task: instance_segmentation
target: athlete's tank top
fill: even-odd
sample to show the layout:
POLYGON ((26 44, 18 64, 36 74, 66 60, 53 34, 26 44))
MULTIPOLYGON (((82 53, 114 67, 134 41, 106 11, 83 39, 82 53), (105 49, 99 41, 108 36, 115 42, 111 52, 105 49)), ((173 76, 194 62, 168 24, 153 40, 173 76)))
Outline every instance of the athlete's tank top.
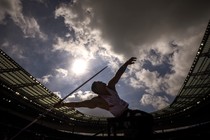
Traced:
POLYGON ((128 103, 121 99, 120 98, 117 92, 111 89, 107 88, 106 88, 109 93, 109 95, 98 95, 102 98, 107 102, 109 106, 109 110, 115 117, 119 117, 124 111, 128 109, 128 103))

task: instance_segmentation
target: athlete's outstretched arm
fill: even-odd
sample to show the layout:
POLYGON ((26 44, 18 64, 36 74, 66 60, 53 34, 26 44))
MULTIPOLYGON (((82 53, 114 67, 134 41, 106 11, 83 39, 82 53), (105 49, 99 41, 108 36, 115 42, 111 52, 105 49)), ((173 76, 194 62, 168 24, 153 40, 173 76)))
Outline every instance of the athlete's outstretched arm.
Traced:
POLYGON ((132 57, 124 63, 118 70, 114 76, 108 83, 108 87, 114 90, 116 90, 115 87, 115 86, 118 82, 122 75, 125 71, 128 65, 134 64, 134 62, 135 62, 137 58, 136 57, 132 57))
POLYGON ((78 102, 73 102, 63 103, 63 102, 55 104, 54 107, 57 108, 63 107, 63 106, 75 108, 85 107, 90 108, 94 108, 98 107, 103 109, 107 109, 107 103, 102 100, 101 98, 97 97, 93 97, 92 99, 88 100, 86 100, 78 102))

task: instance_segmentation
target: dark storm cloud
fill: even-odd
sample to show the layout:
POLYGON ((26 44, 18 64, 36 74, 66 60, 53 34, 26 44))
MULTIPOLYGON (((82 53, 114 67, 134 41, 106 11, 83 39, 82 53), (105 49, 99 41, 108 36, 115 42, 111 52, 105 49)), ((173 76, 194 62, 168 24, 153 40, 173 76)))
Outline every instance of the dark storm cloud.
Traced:
POLYGON ((112 46, 114 50, 118 53, 124 53, 126 52, 131 55, 139 47, 144 43, 153 42, 157 40, 161 37, 168 36, 175 37, 171 39, 177 39, 177 37, 181 38, 191 36, 186 32, 192 28, 196 28, 204 30, 204 28, 208 21, 210 17, 210 1, 206 0, 196 1, 198 0, 171 0, 173 1, 165 0, 158 0, 154 1, 150 0, 102 0, 92 0, 87 2, 87 5, 91 7, 95 17, 95 21, 92 26, 100 28, 103 38, 107 40, 112 46))

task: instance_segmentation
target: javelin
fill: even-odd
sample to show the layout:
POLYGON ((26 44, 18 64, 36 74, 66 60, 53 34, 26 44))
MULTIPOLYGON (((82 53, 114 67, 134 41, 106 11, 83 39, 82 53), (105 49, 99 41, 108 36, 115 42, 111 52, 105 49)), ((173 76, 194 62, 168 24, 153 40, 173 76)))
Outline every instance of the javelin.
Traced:
POLYGON ((76 91, 88 82, 101 72, 105 69, 107 68, 107 66, 105 67, 98 72, 86 81, 82 84, 79 86, 74 90, 62 99, 60 99, 62 100, 58 102, 60 103, 65 100, 65 99, 76 91))
MULTIPOLYGON (((49 110, 44 113, 39 115, 39 116, 26 126, 20 130, 17 134, 13 136, 10 140, 12 140, 16 137, 22 132, 30 126, 36 122, 42 117, 52 110, 54 107, 53 105, 49 110)), ((105 69, 107 68, 107 66, 105 67, 98 72, 96 74, 89 78, 89 79, 79 86, 74 90, 71 92, 66 96, 57 103, 59 103, 63 102, 65 99, 76 91, 88 82, 100 73, 105 69)))

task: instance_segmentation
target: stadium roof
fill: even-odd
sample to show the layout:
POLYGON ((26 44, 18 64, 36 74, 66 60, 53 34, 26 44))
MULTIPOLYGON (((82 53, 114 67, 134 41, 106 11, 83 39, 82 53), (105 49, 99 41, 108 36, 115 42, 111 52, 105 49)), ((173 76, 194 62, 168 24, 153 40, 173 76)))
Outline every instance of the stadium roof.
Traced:
POLYGON ((65 119, 68 118, 68 121, 71 122, 70 125, 74 125, 74 123, 82 122, 83 124, 88 123, 88 125, 94 124, 96 123, 103 126, 106 124, 106 118, 100 117, 91 116, 81 113, 78 111, 72 108, 65 107, 57 108, 53 108, 53 105, 61 100, 59 97, 48 89, 41 83, 35 78, 25 70, 10 57, 5 53, 1 50, 0 51, 0 74, 1 86, 3 86, 13 91, 13 92, 7 94, 15 94, 15 96, 19 96, 23 100, 25 100, 31 104, 33 104, 42 108, 46 110, 42 113, 45 114, 49 113, 54 113, 54 115, 59 114, 60 116, 64 116, 65 119))

